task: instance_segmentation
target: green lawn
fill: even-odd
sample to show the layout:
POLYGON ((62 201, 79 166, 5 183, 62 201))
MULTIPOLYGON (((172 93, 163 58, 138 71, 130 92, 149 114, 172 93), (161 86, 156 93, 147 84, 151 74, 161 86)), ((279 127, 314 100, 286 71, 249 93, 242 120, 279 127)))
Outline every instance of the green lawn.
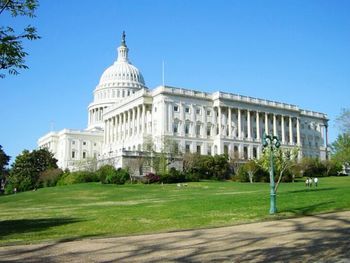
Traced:
POLYGON ((35 192, 26 192, 8 196, 0 196, 0 244, 36 242, 46 240, 66 240, 97 236, 113 236, 170 231, 186 229, 203 228, 221 226, 286 217, 344 210, 350 210, 350 177, 334 177, 330 178, 321 178, 318 189, 306 189, 303 182, 285 184, 281 184, 277 197, 277 206, 279 213, 275 216, 269 216, 269 185, 260 183, 210 182, 189 183, 187 187, 179 187, 175 184, 169 185, 126 185, 120 186, 91 183, 40 189, 35 192))

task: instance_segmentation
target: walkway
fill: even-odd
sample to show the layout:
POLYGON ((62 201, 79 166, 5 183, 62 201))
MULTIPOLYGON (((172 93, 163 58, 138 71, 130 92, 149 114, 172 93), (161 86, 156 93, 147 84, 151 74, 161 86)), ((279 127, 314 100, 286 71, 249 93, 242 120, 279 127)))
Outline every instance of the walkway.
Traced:
POLYGON ((283 220, 248 224, 229 227, 136 236, 126 237, 95 239, 88 239, 68 242, 0 247, 0 262, 138 262, 350 262, 350 211, 283 220))

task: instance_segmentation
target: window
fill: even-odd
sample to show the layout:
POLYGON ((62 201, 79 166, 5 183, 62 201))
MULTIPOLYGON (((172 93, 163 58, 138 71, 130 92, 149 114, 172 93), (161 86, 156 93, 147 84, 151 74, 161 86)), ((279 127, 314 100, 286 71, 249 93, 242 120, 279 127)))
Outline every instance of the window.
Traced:
POLYGON ((197 145, 196 150, 199 155, 201 152, 201 146, 199 145, 197 145))
POLYGON ((178 123, 174 123, 173 127, 173 131, 174 133, 178 133, 178 123))
POLYGON ((188 135, 189 131, 189 124, 185 124, 185 134, 188 135))
POLYGON ((202 135, 200 134, 201 130, 201 126, 202 125, 198 124, 196 126, 196 135, 198 136, 202 135))
POLYGON ((75 141, 73 139, 72 144, 73 145, 75 145, 75 141))
POLYGON ((174 108, 173 108, 176 113, 177 111, 178 113, 179 109, 178 105, 174 105, 174 108))
POLYGON ((189 153, 190 151, 190 145, 188 144, 186 144, 185 149, 186 153, 189 153))
POLYGON ((196 109, 196 114, 201 114, 201 109, 199 108, 196 109))
POLYGON ((83 152, 83 158, 84 160, 87 156, 87 153, 85 152, 83 152))
POLYGON ((86 141, 83 141, 83 145, 85 146, 87 144, 86 141))
POLYGON ((207 128, 207 136, 211 136, 211 129, 209 125, 207 128))
POLYGON ((207 116, 211 116, 211 111, 209 110, 207 110, 207 116))
POLYGON ((190 108, 188 107, 185 108, 185 113, 190 113, 190 108))
POLYGON ((157 107, 154 107, 154 112, 157 112, 157 107))
POLYGON ((207 151, 207 155, 211 155, 211 145, 208 145, 207 151))
POLYGON ((224 154, 226 154, 227 156, 228 152, 228 145, 224 145, 224 154))
POLYGON ((95 146, 98 144, 94 143, 94 147, 95 146))
POLYGON ((73 152, 72 150, 71 154, 71 158, 74 159, 76 155, 74 150, 73 152))

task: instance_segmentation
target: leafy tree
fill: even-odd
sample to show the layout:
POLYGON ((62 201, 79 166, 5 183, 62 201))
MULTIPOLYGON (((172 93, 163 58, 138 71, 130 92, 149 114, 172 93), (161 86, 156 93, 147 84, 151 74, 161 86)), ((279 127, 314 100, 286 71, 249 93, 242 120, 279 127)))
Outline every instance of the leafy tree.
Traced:
POLYGON ((251 183, 253 183, 254 176, 257 171, 259 170, 259 166, 257 162, 255 160, 252 160, 248 161, 245 165, 245 169, 248 175, 249 181, 251 183))
POLYGON ((332 143, 332 148, 331 146, 332 152, 332 159, 341 163, 350 163, 350 133, 345 133, 338 136, 335 142, 332 143))
MULTIPOLYGON (((275 185, 275 192, 277 192, 279 185, 283 178, 292 173, 291 171, 292 167, 296 166, 297 164, 297 158, 299 150, 298 148, 295 148, 291 150, 284 150, 280 148, 273 150, 274 158, 274 167, 275 175, 277 175, 277 181, 275 185)), ((270 167, 270 158, 271 150, 267 148, 266 148, 263 153, 261 158, 259 162, 261 166, 265 171, 269 171, 270 167)))
MULTIPOLYGON (((16 75, 20 73, 16 69, 26 69, 29 67, 25 65, 25 57, 29 54, 24 51, 22 40, 35 40, 40 38, 37 33, 36 28, 30 25, 26 26, 21 33, 16 33, 13 27, 7 26, 0 26, 0 71, 8 71, 9 75, 10 74, 16 75)), ((27 16, 31 18, 35 17, 34 13, 38 5, 38 0, 0 0, 0 15, 4 15, 5 11, 9 12, 12 17, 23 16, 27 16)), ((5 77, 5 73, 0 73, 1 78, 5 77)))
POLYGON ((57 159, 54 158, 52 153, 45 148, 44 149, 34 150, 31 152, 25 149, 21 154, 16 157, 15 161, 12 165, 12 168, 9 175, 8 182, 13 188, 17 188, 18 191, 24 191, 33 189, 39 186, 39 180, 40 174, 48 169, 53 169, 57 168, 57 159))
POLYGON ((9 162, 10 158, 11 157, 7 155, 3 149, 1 145, 0 146, 0 180, 6 171, 6 168, 9 162))

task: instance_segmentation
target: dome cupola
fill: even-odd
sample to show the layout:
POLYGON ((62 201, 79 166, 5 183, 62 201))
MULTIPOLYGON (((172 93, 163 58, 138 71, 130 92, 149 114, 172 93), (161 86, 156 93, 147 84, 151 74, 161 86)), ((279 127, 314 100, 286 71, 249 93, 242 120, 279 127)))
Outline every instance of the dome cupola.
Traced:
POLYGON ((118 56, 116 61, 109 67, 105 70, 100 79, 99 85, 96 88, 116 87, 116 88, 120 87, 125 88, 138 89, 145 88, 145 84, 144 79, 140 71, 136 67, 132 65, 128 58, 128 52, 129 50, 126 44, 125 37, 125 32, 123 32, 121 45, 118 48, 118 56))

